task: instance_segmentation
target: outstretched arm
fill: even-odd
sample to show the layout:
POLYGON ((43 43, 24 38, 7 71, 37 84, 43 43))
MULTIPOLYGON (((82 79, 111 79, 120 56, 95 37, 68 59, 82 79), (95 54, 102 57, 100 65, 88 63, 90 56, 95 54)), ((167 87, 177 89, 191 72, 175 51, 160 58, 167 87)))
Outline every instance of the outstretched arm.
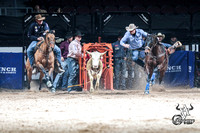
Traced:
POLYGON ((129 48, 130 46, 131 45, 127 44, 126 43, 128 39, 128 32, 126 32, 122 39, 121 38, 120 45, 121 45, 126 48, 129 48))

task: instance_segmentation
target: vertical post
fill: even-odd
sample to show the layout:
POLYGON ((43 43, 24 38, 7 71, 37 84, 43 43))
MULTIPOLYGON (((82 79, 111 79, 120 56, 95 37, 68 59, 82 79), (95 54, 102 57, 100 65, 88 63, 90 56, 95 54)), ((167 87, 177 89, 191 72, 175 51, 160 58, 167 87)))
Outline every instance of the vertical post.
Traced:
POLYGON ((98 43, 101 43, 101 37, 99 35, 98 39, 98 43))

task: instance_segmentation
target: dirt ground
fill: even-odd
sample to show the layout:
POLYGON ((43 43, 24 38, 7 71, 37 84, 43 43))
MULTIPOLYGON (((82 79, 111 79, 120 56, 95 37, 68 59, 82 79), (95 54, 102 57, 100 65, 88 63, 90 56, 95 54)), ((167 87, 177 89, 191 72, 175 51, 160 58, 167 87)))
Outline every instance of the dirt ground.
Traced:
POLYGON ((191 89, 180 88, 160 89, 156 85, 149 95, 144 95, 142 90, 116 90, 112 91, 108 90, 101 90, 92 94, 85 92, 74 92, 68 93, 64 91, 58 91, 54 94, 50 92, 44 92, 25 90, 18 91, 4 90, 0 91, 0 133, 68 133, 200 133, 200 89, 195 88, 191 89), (189 107, 190 102, 195 108, 189 112, 191 116, 186 117, 189 119, 195 119, 194 123, 189 125, 185 124, 175 125, 172 122, 172 117, 176 114, 180 114, 180 111, 176 110, 176 107, 179 102, 181 107, 185 103, 189 107))

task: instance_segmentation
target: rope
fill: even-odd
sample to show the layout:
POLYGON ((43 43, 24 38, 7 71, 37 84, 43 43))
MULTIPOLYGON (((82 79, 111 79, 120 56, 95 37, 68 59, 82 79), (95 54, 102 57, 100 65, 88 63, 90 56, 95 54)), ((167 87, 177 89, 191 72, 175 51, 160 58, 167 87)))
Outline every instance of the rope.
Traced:
POLYGON ((86 82, 88 83, 82 84, 73 85, 66 87, 68 88, 78 86, 85 85, 89 83, 91 81, 86 82))
MULTIPOLYGON (((89 81, 84 84, 80 84, 68 86, 67 88, 78 86, 85 85, 89 83, 91 81, 89 81)), ((105 67, 104 70, 107 68, 109 67, 105 67)))

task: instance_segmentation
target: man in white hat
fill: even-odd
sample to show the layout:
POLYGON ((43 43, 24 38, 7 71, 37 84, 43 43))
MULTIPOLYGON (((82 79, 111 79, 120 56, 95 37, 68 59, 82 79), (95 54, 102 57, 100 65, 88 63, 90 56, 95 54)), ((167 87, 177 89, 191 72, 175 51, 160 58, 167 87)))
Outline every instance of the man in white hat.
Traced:
MULTIPOLYGON (((35 15, 35 22, 32 23, 29 28, 28 33, 28 38, 32 41, 27 50, 27 55, 29 59, 31 66, 33 70, 32 72, 33 74, 36 73, 36 68, 33 69, 34 63, 34 52, 36 45, 39 41, 43 41, 44 39, 43 35, 44 36, 49 30, 50 32, 50 29, 47 23, 42 20, 45 20, 45 17, 43 17, 39 14, 37 15, 35 15)), ((54 52, 59 63, 61 64, 61 53, 60 48, 56 45, 55 44, 54 51, 54 52)), ((60 72, 64 72, 64 70, 63 69, 59 67, 58 70, 60 72)))
MULTIPOLYGON (((176 47, 179 47, 175 45, 172 46, 171 44, 161 42, 164 40, 165 37, 165 35, 161 33, 160 32, 157 34, 157 38, 160 44, 162 44, 167 50, 169 54, 171 54, 175 52, 176 47)), ((181 45, 183 45, 181 44, 181 45)), ((178 43, 179 43, 179 42, 178 43)), ((179 45, 179 44, 178 44, 179 45)))
MULTIPOLYGON (((123 37, 120 42, 120 45, 124 46, 124 47, 132 50, 132 58, 135 63, 137 61, 139 64, 138 56, 141 55, 141 54, 142 53, 137 50, 139 49, 144 45, 144 41, 143 38, 146 38, 148 34, 148 33, 142 30, 143 29, 138 29, 138 27, 134 24, 130 24, 129 26, 125 28, 127 31, 123 37)), ((142 63, 141 65, 143 65, 142 63)))

